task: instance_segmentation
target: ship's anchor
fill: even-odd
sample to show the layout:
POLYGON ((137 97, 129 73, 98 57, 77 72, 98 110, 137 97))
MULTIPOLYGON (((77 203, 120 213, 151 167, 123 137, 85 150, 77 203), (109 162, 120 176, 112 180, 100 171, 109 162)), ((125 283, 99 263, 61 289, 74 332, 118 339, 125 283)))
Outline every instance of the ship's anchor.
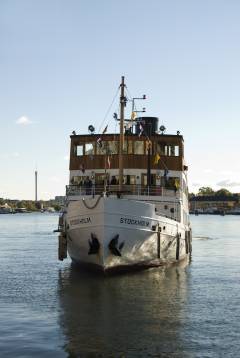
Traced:
POLYGON ((113 255, 118 256, 122 256, 121 253, 121 251, 124 245, 124 242, 120 243, 118 247, 118 242, 119 234, 117 234, 110 242, 108 246, 109 248, 109 249, 113 255))
POLYGON ((100 248, 100 244, 95 234, 91 233, 91 240, 88 240, 89 244, 89 248, 88 255, 96 254, 98 253, 100 248))

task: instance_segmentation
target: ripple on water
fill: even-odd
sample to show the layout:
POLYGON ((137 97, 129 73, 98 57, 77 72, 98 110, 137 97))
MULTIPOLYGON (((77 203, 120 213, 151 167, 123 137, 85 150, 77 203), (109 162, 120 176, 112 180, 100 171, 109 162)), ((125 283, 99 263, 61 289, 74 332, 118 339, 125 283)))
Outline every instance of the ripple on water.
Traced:
POLYGON ((237 357, 240 350, 239 340, 240 322, 239 300, 240 252, 239 221, 231 218, 193 217, 193 260, 190 266, 180 265, 167 268, 156 268, 141 272, 115 276, 104 277, 77 270, 67 261, 62 263, 57 261, 57 234, 52 233, 57 225, 57 216, 49 215, 32 214, 26 215, 0 216, 0 289, 0 356, 19 357, 109 357, 195 357, 237 357))

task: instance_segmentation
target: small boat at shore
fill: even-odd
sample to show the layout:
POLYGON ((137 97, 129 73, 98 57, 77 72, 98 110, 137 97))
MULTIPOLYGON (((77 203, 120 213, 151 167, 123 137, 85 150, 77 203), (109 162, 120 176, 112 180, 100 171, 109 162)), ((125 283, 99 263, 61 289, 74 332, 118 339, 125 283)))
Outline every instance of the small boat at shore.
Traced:
POLYGON ((13 211, 11 207, 7 204, 3 204, 5 205, 1 205, 0 208, 0 214, 11 214, 13 211))
POLYGON ((73 262, 80 265, 99 269, 105 272, 116 270, 149 267, 175 263, 190 257, 192 237, 189 217, 187 173, 188 168, 184 160, 184 140, 179 131, 175 134, 166 134, 164 125, 158 128, 158 117, 138 117, 138 112, 135 108, 135 100, 140 98, 127 98, 126 93, 126 86, 123 77, 120 86, 120 114, 114 114, 114 119, 120 123, 120 133, 107 133, 108 126, 100 133, 96 133, 92 125, 88 126, 89 133, 78 135, 74 132, 71 136, 70 163, 70 182, 66 189, 66 204, 62 215, 59 220, 59 259, 63 260, 69 254, 73 262), (129 120, 125 118, 125 108, 128 102, 132 102, 132 109, 129 120))

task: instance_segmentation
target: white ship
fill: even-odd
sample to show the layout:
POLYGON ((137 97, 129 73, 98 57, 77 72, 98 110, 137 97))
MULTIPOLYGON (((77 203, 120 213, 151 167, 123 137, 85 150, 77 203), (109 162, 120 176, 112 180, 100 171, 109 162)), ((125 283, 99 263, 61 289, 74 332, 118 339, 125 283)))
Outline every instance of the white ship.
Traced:
POLYGON ((158 117, 138 117, 135 107, 135 101, 141 98, 127 98, 125 92, 126 87, 123 76, 119 89, 120 93, 120 118, 116 113, 113 118, 120 123, 120 133, 107 134, 107 126, 101 134, 96 134, 93 126, 88 126, 89 134, 77 135, 74 131, 71 137, 70 164, 70 182, 67 188, 65 209, 59 221, 59 259, 63 260, 69 254, 73 262, 84 266, 97 268, 103 271, 148 267, 174 263, 190 257, 191 251, 191 229, 189 219, 189 213, 187 179, 187 167, 184 162, 184 140, 178 131, 176 135, 165 134, 165 127, 161 126, 159 132, 158 125, 158 117), (131 119, 125 119, 125 111, 128 101, 132 102, 131 119))

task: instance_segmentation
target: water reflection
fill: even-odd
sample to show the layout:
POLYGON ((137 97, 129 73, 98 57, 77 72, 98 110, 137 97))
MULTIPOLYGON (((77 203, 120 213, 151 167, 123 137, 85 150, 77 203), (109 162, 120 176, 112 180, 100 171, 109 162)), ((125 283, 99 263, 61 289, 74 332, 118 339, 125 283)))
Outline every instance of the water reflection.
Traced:
POLYGON ((136 273, 105 277, 80 271, 72 266, 59 271, 60 326, 66 338, 65 351, 71 356, 85 356, 94 357, 111 356, 115 357, 136 356, 159 356, 159 354, 172 354, 177 357, 188 357, 181 336, 181 330, 184 323, 184 309, 187 298, 187 282, 188 276, 186 263, 169 268, 153 269, 136 273))

